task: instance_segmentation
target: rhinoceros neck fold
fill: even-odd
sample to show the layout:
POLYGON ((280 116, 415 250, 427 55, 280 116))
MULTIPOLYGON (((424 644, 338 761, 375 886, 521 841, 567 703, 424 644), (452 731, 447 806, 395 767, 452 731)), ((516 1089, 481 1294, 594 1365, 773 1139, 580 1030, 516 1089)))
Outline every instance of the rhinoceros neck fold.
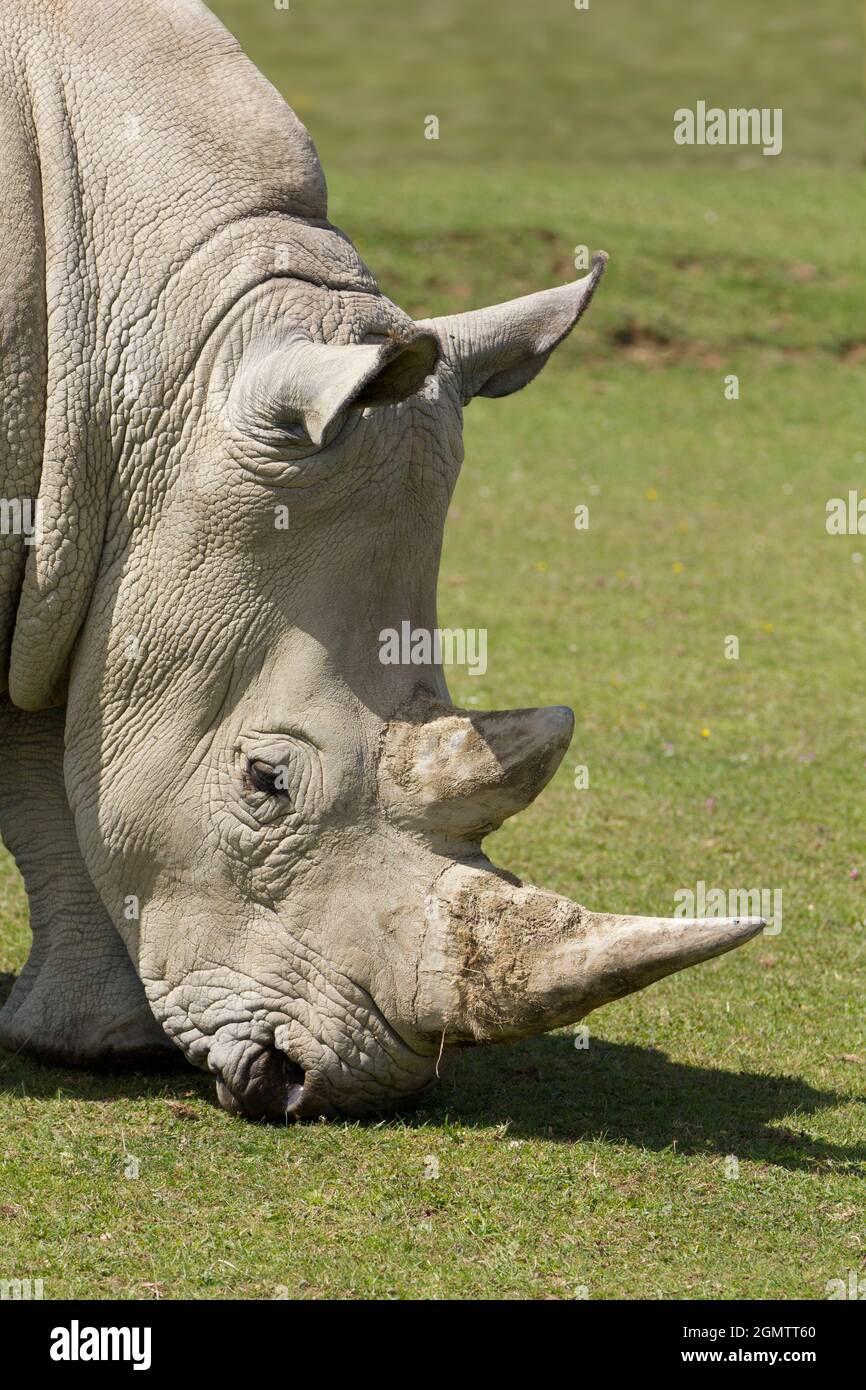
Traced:
POLYGON ((210 336, 238 299, 272 276, 292 277, 335 288, 376 289, 347 239, 328 223, 326 185, 315 149, 302 123, 199 0, 152 0, 131 19, 124 0, 55 0, 47 5, 21 0, 27 20, 9 35, 0 15, 0 38, 7 39, 23 126, 30 131, 31 183, 40 187, 44 265, 42 354, 33 354, 44 380, 44 429, 39 505, 41 539, 27 552, 8 669, 12 700, 29 709, 63 702, 70 653, 87 612, 103 553, 113 475, 131 434, 141 439, 164 427, 166 411, 210 336))

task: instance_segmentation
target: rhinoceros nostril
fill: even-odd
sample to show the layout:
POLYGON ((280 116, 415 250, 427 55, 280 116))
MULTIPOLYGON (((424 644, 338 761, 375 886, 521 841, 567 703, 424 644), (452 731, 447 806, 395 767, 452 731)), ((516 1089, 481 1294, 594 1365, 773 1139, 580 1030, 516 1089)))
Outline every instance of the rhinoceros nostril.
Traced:
POLYGON ((297 1114, 303 1101, 305 1075, 302 1069, 288 1057, 275 1049, 262 1049, 251 1063, 229 1081, 222 1077, 217 1080, 217 1097, 221 1106, 232 1113, 254 1120, 284 1122, 297 1114))

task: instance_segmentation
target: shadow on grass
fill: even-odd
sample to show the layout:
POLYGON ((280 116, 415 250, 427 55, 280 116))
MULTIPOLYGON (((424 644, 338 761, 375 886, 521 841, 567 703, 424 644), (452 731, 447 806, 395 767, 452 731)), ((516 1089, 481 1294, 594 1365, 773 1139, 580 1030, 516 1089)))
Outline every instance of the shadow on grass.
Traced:
POLYGON ((866 1167, 866 1144, 841 1145, 811 1137, 794 1121, 852 1100, 850 1095, 816 1089, 799 1078, 672 1063, 661 1050, 593 1039, 587 1051, 575 1051, 569 1037, 547 1036, 514 1047, 464 1051, 440 1088, 427 1094, 417 1115, 428 1122, 486 1126, 508 1121, 508 1134, 513 1137, 542 1137, 561 1144, 594 1139, 656 1151, 675 1148, 678 1153, 729 1155, 790 1169, 858 1172, 866 1167), (787 1118, 788 1125, 773 1123, 787 1118))
POLYGON ((192 1095, 211 1101, 214 1091, 213 1077, 190 1066, 179 1052, 176 1063, 170 1058, 148 1066, 146 1070, 132 1066, 115 1069, 103 1067, 88 1070, 56 1066, 0 1049, 0 1094, 25 1096, 38 1099, 64 1099, 89 1102, 108 1102, 120 1099, 140 1100, 149 1098, 180 1099, 192 1095))
MULTIPOLYGON (((482 1129, 507 1123, 510 1137, 538 1138, 561 1144, 595 1140, 655 1151, 674 1149, 679 1153, 728 1155, 789 1169, 849 1172, 866 1170, 866 1144, 844 1145, 813 1138, 803 1130, 773 1123, 792 1116, 803 1117, 852 1101, 849 1095, 820 1090, 795 1077, 698 1067, 673 1062, 657 1049, 594 1039, 588 1051, 575 1051, 568 1037, 548 1036, 511 1047, 468 1049, 458 1055, 441 1083, 423 1097, 414 1115, 403 1116, 396 1123, 452 1124, 482 1129)), ((0 1092, 38 1098, 104 1103, 119 1100, 178 1099, 194 1097, 216 1105, 213 1077, 184 1063, 147 1071, 83 1071, 46 1065, 0 1050, 0 1092)))

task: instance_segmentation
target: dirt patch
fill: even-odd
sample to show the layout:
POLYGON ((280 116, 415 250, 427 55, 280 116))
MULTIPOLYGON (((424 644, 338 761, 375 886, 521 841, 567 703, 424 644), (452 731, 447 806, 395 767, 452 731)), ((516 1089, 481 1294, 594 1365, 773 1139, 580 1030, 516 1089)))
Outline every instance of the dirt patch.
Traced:
POLYGON ((607 339, 613 351, 627 360, 657 369, 686 361, 695 363, 704 367, 716 369, 720 368, 731 359, 716 347, 699 341, 692 342, 675 340, 664 331, 650 325, 642 325, 631 319, 612 330, 607 339))

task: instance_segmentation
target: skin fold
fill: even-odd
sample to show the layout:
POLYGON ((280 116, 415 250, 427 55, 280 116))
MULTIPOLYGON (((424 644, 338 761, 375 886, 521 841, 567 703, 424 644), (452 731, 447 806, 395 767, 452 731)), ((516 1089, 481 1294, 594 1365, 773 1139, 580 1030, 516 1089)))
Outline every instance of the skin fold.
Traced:
POLYGON ((750 938, 760 921, 675 922, 597 915, 493 868, 480 850, 484 835, 532 801, 555 771, 573 732, 570 710, 470 712, 453 709, 440 664, 382 664, 381 631, 436 628, 436 588, 444 521, 462 460, 461 413, 475 395, 506 396, 531 380, 582 315, 605 267, 601 252, 583 280, 491 308, 416 324, 385 297, 347 239, 328 222, 325 182, 308 132, 199 0, 155 0, 131 13, 125 0, 1 0, 0 168, 2 496, 38 501, 39 533, 0 535, 1 729, 9 755, 0 778, 0 828, 26 879, 34 937, 33 954, 0 1017, 0 1043, 80 1065, 156 1060, 177 1050, 215 1075, 220 1103, 253 1119, 376 1114, 411 1101, 435 1078, 447 1047, 532 1035, 750 938))

